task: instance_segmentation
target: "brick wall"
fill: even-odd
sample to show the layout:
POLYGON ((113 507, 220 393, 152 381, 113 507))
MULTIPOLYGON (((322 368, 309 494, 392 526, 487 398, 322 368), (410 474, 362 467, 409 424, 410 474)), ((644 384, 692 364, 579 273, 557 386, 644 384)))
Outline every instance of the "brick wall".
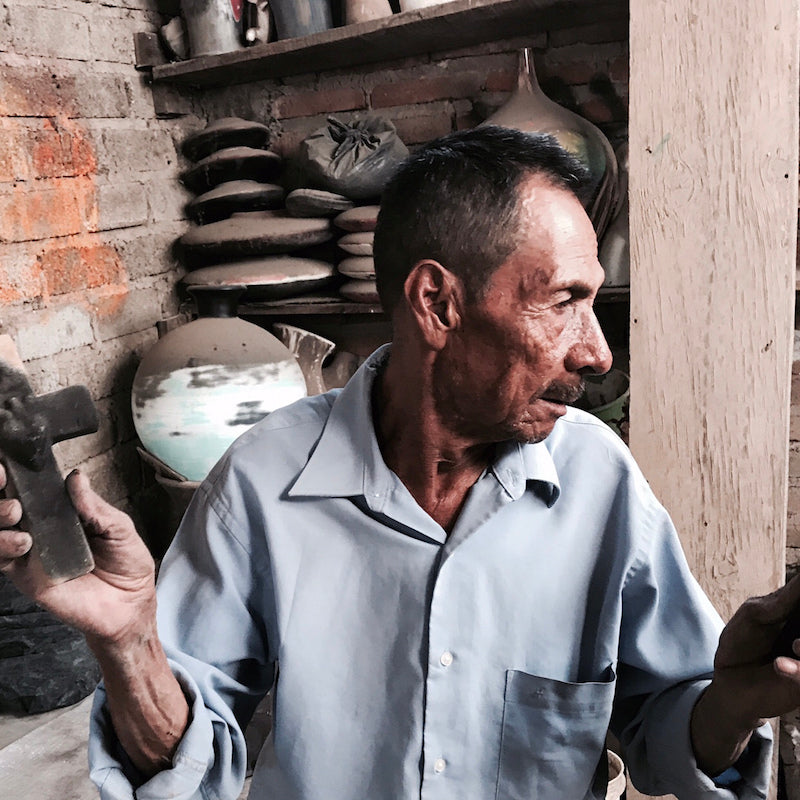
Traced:
POLYGON ((527 45, 536 49, 537 74, 546 94, 601 126, 615 144, 624 138, 627 118, 628 59, 627 26, 615 22, 526 37, 388 63, 259 82, 205 93, 201 102, 209 118, 237 114, 269 124, 273 134, 273 147, 288 159, 294 156, 302 139, 325 123, 326 116, 331 113, 344 120, 372 111, 392 119, 403 142, 412 147, 443 134, 477 125, 502 104, 516 83, 517 50, 527 45))
POLYGON ((171 243, 183 230, 184 193, 176 180, 178 165, 175 142, 202 123, 190 115, 170 121, 155 118, 152 94, 134 68, 133 36, 136 31, 154 30, 162 21, 154 0, 106 0, 104 4, 62 0, 54 7, 39 0, 7 0, 0 18, 0 331, 14 337, 36 392, 47 392, 79 381, 88 385, 100 411, 101 427, 97 434, 57 446, 64 470, 79 465, 90 475, 97 489, 115 504, 135 512, 141 505, 134 501, 147 491, 137 460, 128 393, 138 357, 155 339, 154 322, 175 311, 176 266, 170 254, 171 243))

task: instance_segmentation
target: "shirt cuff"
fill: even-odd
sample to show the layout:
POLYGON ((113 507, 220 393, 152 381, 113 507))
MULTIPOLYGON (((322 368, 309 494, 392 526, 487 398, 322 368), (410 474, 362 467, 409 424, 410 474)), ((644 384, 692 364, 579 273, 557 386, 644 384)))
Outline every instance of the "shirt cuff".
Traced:
POLYGON ((213 730, 211 719, 194 682, 179 666, 171 661, 171 667, 182 688, 190 706, 190 721, 172 760, 172 766, 144 781, 119 744, 106 703, 106 694, 102 682, 96 691, 90 720, 89 757, 90 777, 99 790, 101 800, 156 800, 167 797, 177 800, 190 800, 195 797, 202 782, 214 759, 213 730))
POLYGON ((762 800, 766 798, 771 774, 772 731, 768 723, 755 731, 746 750, 734 765, 735 775, 726 772, 714 779, 705 774, 697 765, 691 742, 690 725, 691 714, 695 704, 708 684, 706 680, 673 687, 659 698, 651 716, 647 738, 649 754, 658 754, 655 773, 657 794, 672 794, 704 800, 762 800))

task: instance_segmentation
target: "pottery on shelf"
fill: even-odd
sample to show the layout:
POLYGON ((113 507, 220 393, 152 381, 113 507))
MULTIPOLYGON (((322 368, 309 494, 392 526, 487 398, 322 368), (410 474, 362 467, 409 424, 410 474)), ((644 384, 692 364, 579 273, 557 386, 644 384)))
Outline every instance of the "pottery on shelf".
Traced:
POLYGON ((272 210, 279 209, 283 205, 284 191, 278 184, 265 183, 249 180, 235 180, 223 182, 214 188, 196 197, 187 204, 186 211, 190 218, 199 224, 206 224, 228 218, 236 213, 247 211, 272 210))
POLYGON ((231 443, 241 434, 273 410, 305 396, 306 386, 304 376, 294 356, 277 338, 261 327, 236 318, 236 302, 242 287, 228 287, 223 289, 193 288, 199 317, 194 321, 174 329, 162 338, 146 353, 137 370, 132 386, 132 411, 137 434, 147 450, 189 481, 201 481, 231 443))
POLYGON ((273 328, 281 340, 297 359, 305 377, 308 396, 324 393, 327 389, 323 378, 322 367, 326 358, 332 354, 335 348, 335 344, 326 338, 314 333, 286 323, 274 323, 273 328))
POLYGON ((339 288, 339 294, 346 299, 356 302, 374 304, 379 304, 380 300, 377 291, 376 280, 351 279, 342 284, 339 288))
POLYGON ((354 207, 354 202, 340 194, 316 189, 301 188, 290 192, 286 199, 286 210, 291 215, 297 217, 333 216, 354 207))
POLYGON ((274 19, 277 38, 281 40, 305 36, 324 31, 332 27, 332 14, 329 0, 270 0, 269 6, 274 19))
POLYGON ((377 224, 377 219, 380 208, 378 205, 368 205, 364 206, 359 206, 343 212, 336 216, 333 221, 336 226, 341 229, 348 232, 355 232, 374 231, 377 224))
POLYGON ((607 229, 600 244, 598 258, 606 273, 604 285, 610 287, 630 286, 629 212, 628 191, 628 143, 624 143, 617 149, 617 158, 620 169, 620 201, 618 209, 613 219, 607 229))
POLYGON ((203 129, 187 137, 181 145, 182 152, 189 160, 196 162, 211 155, 219 150, 234 147, 249 147, 259 149, 266 148, 269 138, 269 130, 266 125, 257 122, 236 117, 226 117, 213 120, 203 129))
POLYGON ((374 231, 365 231, 347 234, 339 238, 337 242, 338 246, 344 251, 349 254, 359 256, 373 256, 374 231))
POLYGON ((182 173, 181 180, 188 189, 197 194, 205 192, 226 181, 249 180, 261 182, 273 182, 281 172, 282 158, 272 151, 249 147, 229 147, 215 152, 182 173))
POLYGON ((351 256, 340 261, 337 268, 340 273, 350 278, 361 280, 371 280, 375 278, 375 265, 372 256, 351 256))
POLYGON ((399 0, 400 9, 403 11, 415 10, 431 6, 440 5, 449 1, 447 0, 399 0))
POLYGON ((389 0, 344 0, 344 20, 346 25, 355 24, 385 17, 393 15, 389 0))
POLYGON ((192 228, 180 239, 183 261, 189 269, 273 254, 285 253, 326 242, 333 237, 330 221, 326 218, 296 218, 288 216, 284 211, 239 212, 228 219, 192 228))
POLYGON ((617 162, 613 149, 604 134, 593 123, 548 99, 537 82, 531 49, 525 48, 520 51, 517 87, 505 104, 482 124, 492 124, 532 132, 551 134, 562 147, 581 161, 589 172, 587 197, 584 204, 600 240, 616 207, 618 196, 617 162))
POLYGON ((259 301, 277 300, 324 288, 335 280, 335 270, 332 264, 318 260, 280 255, 204 267, 187 273, 179 282, 187 288, 194 286, 224 286, 239 285, 247 287, 241 299, 259 301))

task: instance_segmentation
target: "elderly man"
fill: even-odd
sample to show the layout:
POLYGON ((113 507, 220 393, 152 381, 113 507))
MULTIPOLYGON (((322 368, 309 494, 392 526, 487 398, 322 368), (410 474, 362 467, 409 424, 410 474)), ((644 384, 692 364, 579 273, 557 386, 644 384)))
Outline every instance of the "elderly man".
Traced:
MULTIPOLYGON (((620 440, 601 422, 566 405, 580 395, 583 374, 606 372, 612 359, 592 309, 602 278, 594 232, 578 198, 579 168, 551 139, 488 127, 443 138, 423 149, 403 167, 385 193, 374 247, 379 290, 394 327, 393 343, 373 354, 346 387, 278 410, 235 442, 198 491, 163 564, 156 607, 152 562, 127 517, 104 503, 78 474, 67 482, 98 561, 93 575, 46 588, 26 557, 28 534, 8 529, 0 536, 3 569, 25 590, 85 633, 104 671, 93 716, 92 776, 107 798, 236 798, 245 774, 245 746, 241 731, 259 700, 274 685, 274 729, 258 759, 250 795, 255 800, 517 800, 577 800, 605 796, 605 737, 609 726, 621 740, 634 781, 645 792, 691 798, 764 798, 772 749, 762 721, 800 704, 799 661, 769 656, 770 645, 800 595, 800 584, 746 605, 726 628, 713 663, 722 624, 688 570, 672 525, 620 440)), ((16 500, 0 504, 0 525, 7 529, 20 519, 16 500)))

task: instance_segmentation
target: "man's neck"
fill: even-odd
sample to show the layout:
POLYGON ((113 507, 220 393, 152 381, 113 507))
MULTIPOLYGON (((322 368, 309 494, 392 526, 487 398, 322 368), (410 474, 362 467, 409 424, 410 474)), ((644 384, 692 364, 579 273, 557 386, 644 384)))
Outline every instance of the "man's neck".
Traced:
POLYGON ((447 532, 452 531, 469 490, 490 463, 494 455, 494 444, 477 444, 461 440, 438 415, 431 386, 424 376, 432 374, 430 370, 415 371, 420 380, 408 380, 400 359, 393 352, 385 369, 376 377, 372 393, 373 421, 377 438, 384 461, 403 483, 423 510, 447 532))

